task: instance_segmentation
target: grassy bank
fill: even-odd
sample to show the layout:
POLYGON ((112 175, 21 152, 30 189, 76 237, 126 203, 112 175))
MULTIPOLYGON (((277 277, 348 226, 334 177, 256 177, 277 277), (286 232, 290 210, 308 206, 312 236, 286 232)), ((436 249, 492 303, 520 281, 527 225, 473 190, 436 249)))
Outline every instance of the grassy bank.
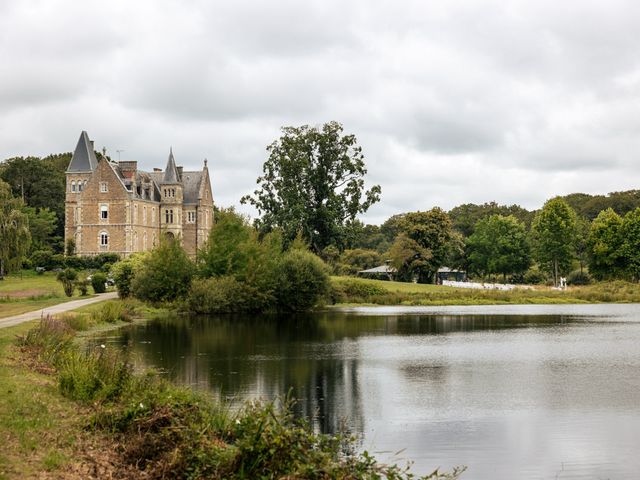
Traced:
MULTIPOLYGON (((0 478, 58 477, 71 478, 147 478, 312 479, 400 479, 417 478, 399 467, 381 465, 368 455, 356 453, 353 439, 348 436, 328 436, 315 434, 303 423, 293 418, 286 404, 249 404, 239 411, 232 411, 229 407, 188 389, 173 386, 152 374, 136 375, 120 352, 100 347, 88 352, 76 341, 78 330, 101 328, 102 320, 123 321, 118 312, 130 313, 141 306, 114 302, 109 302, 78 315, 43 320, 30 329, 25 325, 0 332, 0 388, 11 393, 0 397, 0 427, 6 446, 0 457, 0 478), (16 334, 21 336, 16 345, 16 334)), ((434 474, 424 478, 456 478, 456 475, 434 474)))
POLYGON ((77 292, 70 298, 65 296, 61 283, 57 281, 55 272, 46 272, 40 275, 30 270, 25 270, 20 273, 8 275, 0 282, 0 318, 3 318, 45 308, 59 303, 81 298, 77 292))
POLYGON ((563 292, 544 287, 532 289, 517 289, 509 291, 467 289, 441 286, 354 278, 350 277, 332 277, 332 302, 336 304, 416 305, 461 305, 506 304, 558 304, 581 303, 640 303, 640 285, 623 281, 605 282, 579 287, 570 287, 563 292))

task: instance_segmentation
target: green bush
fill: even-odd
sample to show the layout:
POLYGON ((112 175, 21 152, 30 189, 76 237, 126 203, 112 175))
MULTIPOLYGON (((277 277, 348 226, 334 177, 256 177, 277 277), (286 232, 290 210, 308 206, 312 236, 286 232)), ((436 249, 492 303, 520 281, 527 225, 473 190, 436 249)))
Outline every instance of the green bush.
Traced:
POLYGON ((579 269, 571 272, 567 277, 567 283, 570 285, 589 285, 592 281, 591 275, 586 271, 580 271, 579 269))
POLYGON ((92 276, 91 280, 92 288, 96 294, 103 293, 106 291, 106 285, 107 277, 104 273, 100 272, 95 272, 92 276))
POLYGON ((275 295, 278 309, 282 311, 301 311, 310 309, 317 304, 319 300, 325 296, 329 289, 329 279, 326 266, 319 257, 307 251, 295 249, 284 254, 277 266, 275 295))
POLYGON ((57 362, 60 390, 63 395, 74 400, 85 402, 90 402, 98 400, 109 400, 118 396, 128 384, 131 373, 131 366, 122 359, 119 353, 111 350, 107 351, 105 345, 99 345, 92 352, 86 353, 71 349, 61 354, 57 362))
POLYGON ((68 268, 57 273, 57 280, 61 282, 66 296, 70 297, 73 295, 75 284, 78 274, 74 269, 68 268))
POLYGON ((523 283, 533 285, 539 284, 543 284, 547 279, 547 275, 543 272, 537 267, 532 267, 528 269, 523 278, 523 283))
POLYGON ((189 291, 195 266, 177 240, 164 239, 160 244, 141 260, 140 267, 136 272, 131 283, 131 292, 135 297, 145 301, 158 302, 171 302, 186 297, 189 291))
POLYGON ((88 292, 89 281, 85 279, 80 279, 82 280, 77 280, 75 283, 76 288, 80 291, 81 296, 85 296, 89 293, 88 292))
POLYGON ((66 256, 64 262, 64 266, 67 268, 72 268, 80 270, 86 269, 87 262, 86 257, 76 256, 66 256))
POLYGON ((248 284, 237 280, 232 276, 224 276, 205 279, 198 279, 193 281, 187 301, 187 308, 192 312, 201 314, 220 313, 229 313, 259 311, 268 309, 272 302, 271 296, 248 284))
POLYGON ((47 270, 51 270, 54 268, 59 267, 59 265, 54 265, 52 261, 53 252, 49 250, 35 250, 31 255, 29 259, 34 269, 39 267, 44 268, 47 270))
POLYGON ((70 326, 64 321, 50 315, 45 316, 47 317, 42 317, 38 325, 27 332, 27 334, 18 338, 18 345, 32 349, 40 359, 50 362, 54 362, 60 352, 65 351, 71 347, 73 343, 74 332, 70 326))
POLYGON ((132 259, 127 259, 116 263, 112 266, 111 273, 115 283, 116 289, 120 298, 128 298, 131 294, 131 285, 135 272, 134 267, 134 263, 132 259))
POLYGON ((126 322, 131 322, 131 314, 126 306, 122 303, 118 301, 108 301, 102 303, 92 314, 92 320, 96 323, 115 323, 119 321, 126 322))

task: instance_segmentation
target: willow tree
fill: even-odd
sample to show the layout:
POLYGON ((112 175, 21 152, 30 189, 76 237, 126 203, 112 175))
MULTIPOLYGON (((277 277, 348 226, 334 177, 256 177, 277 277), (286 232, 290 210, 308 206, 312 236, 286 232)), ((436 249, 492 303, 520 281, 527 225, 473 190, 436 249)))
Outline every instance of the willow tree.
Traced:
POLYGON ((316 253, 333 244, 340 250, 344 249, 351 225, 359 214, 366 212, 370 206, 379 200, 381 189, 377 185, 365 191, 364 178, 366 171, 363 152, 354 135, 344 135, 342 125, 336 122, 328 122, 320 128, 307 126, 282 128, 283 135, 267 147, 269 156, 263 167, 263 175, 256 180, 260 187, 252 194, 243 197, 241 201, 255 206, 261 216, 255 224, 262 233, 278 229, 283 231, 285 242, 291 242, 299 232, 316 253))
POLYGON ((6 273, 20 268, 23 258, 26 254, 29 248, 31 239, 29 230, 28 217, 22 210, 23 206, 21 199, 13 198, 10 188, 8 184, 0 180, 0 279, 2 279, 6 273))

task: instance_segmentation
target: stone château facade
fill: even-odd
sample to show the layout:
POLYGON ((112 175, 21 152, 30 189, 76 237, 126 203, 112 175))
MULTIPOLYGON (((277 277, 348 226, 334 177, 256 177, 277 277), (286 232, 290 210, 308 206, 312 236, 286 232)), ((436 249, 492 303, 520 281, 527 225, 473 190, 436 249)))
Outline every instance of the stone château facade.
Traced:
POLYGON ((138 171, 136 161, 110 161, 103 157, 98 160, 94 150, 94 144, 83 130, 66 172, 65 231, 65 243, 74 239, 76 253, 80 255, 93 255, 109 251, 126 257, 132 253, 153 249, 162 235, 181 239, 184 248, 191 256, 204 245, 213 222, 213 199, 206 159, 202 171, 183 171, 182 167, 176 165, 171 151, 164 171, 154 168, 153 172, 138 171))

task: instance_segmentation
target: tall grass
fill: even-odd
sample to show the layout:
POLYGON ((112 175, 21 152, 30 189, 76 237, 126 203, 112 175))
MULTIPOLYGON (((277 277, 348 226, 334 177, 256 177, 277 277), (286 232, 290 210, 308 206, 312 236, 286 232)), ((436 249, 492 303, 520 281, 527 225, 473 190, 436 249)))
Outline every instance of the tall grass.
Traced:
POLYGON ((98 324, 103 323, 130 322, 131 320, 131 312, 127 305, 119 301, 108 301, 102 303, 92 314, 92 321, 98 324))

